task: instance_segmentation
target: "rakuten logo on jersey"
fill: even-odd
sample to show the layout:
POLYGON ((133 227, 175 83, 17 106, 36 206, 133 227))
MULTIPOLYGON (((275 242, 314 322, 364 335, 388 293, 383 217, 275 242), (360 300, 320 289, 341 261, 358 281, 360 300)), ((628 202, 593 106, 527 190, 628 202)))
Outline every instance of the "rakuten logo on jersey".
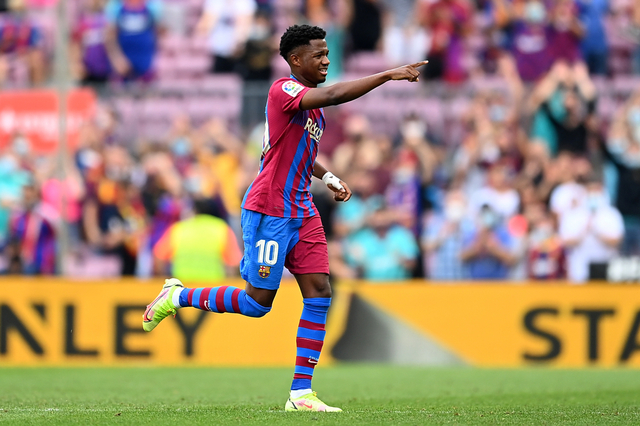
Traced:
POLYGON ((309 132, 311 136, 312 140, 314 140, 319 143, 323 133, 323 131, 315 122, 315 121, 310 118, 309 117, 304 128, 304 130, 309 132))

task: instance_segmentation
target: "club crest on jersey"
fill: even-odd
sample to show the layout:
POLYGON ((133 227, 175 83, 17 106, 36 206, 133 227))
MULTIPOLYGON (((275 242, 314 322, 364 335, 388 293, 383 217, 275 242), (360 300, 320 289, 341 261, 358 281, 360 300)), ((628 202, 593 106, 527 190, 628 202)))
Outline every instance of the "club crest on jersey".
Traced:
POLYGON ((315 121, 310 118, 309 117, 304 128, 304 130, 309 132, 311 136, 311 139, 319 143, 323 133, 323 130, 317 125, 315 121))
POLYGON ((292 97, 296 97, 304 88, 303 86, 298 83, 294 81, 288 81, 282 84, 282 90, 287 94, 292 97))
POLYGON ((269 266, 261 265, 260 264, 258 273, 261 278, 265 278, 269 277, 271 267, 269 266))

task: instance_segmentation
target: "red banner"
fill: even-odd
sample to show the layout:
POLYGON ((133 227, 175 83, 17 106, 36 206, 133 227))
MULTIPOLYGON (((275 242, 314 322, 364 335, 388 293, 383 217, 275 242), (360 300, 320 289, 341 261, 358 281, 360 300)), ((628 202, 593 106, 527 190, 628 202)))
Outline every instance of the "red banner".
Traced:
MULTIPOLYGON (((35 91, 21 91, 0 93, 0 146, 3 147, 10 143, 16 135, 24 135, 30 142, 31 149, 39 153, 52 153, 58 146, 58 95, 56 91, 50 90, 39 90, 35 91)), ((69 91, 67 105, 67 141, 69 149, 77 147, 78 134, 82 125, 94 115, 96 107, 96 96, 89 88, 69 91)))

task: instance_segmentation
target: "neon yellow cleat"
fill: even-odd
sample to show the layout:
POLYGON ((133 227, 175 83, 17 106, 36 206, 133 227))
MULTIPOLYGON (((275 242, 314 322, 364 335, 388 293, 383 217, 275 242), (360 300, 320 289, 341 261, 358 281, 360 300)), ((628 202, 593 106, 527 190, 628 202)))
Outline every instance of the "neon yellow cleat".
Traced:
POLYGON ((177 310, 172 301, 172 294, 179 288, 183 288, 183 284, 176 278, 172 278, 170 279, 166 279, 161 292, 147 307, 143 315, 143 329, 148 332, 152 331, 164 318, 171 314, 175 316, 177 312, 177 310))
POLYGON ((285 411, 303 411, 326 412, 342 412, 342 409, 335 407, 331 407, 327 405, 318 398, 316 392, 312 392, 296 399, 290 397, 285 404, 285 411))

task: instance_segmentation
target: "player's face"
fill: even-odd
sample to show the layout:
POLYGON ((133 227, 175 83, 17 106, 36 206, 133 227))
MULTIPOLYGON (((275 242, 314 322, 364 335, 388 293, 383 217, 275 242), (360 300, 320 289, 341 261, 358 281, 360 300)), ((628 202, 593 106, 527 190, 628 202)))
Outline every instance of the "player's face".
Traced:
POLYGON ((300 71, 303 77, 312 84, 319 84, 325 82, 327 75, 330 62, 328 58, 329 52, 326 41, 324 40, 311 40, 309 46, 305 46, 299 51, 300 65, 300 71))

